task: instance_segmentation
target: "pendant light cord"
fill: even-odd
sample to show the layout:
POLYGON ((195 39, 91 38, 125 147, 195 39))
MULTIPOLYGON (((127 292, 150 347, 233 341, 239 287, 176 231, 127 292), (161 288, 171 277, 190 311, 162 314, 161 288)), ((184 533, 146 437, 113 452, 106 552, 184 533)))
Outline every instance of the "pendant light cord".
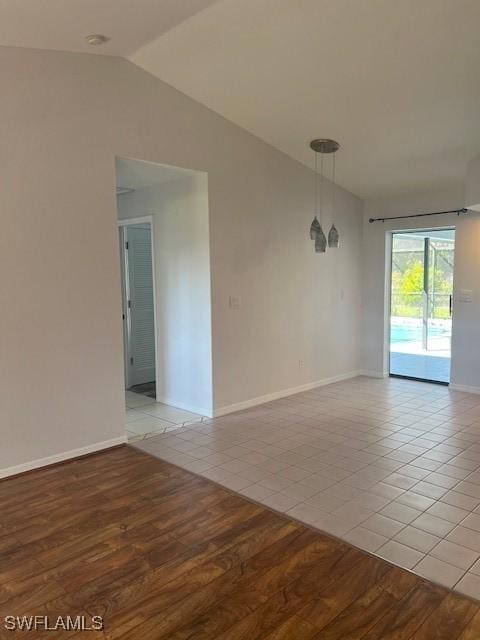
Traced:
POLYGON ((319 208, 319 212, 320 222, 324 221, 323 220, 323 192, 324 188, 323 175, 323 154, 324 156, 323 152, 321 155, 320 182, 320 189, 319 208))
POLYGON ((333 184, 332 205, 332 221, 335 222, 336 196, 336 192, 335 171, 335 159, 336 153, 333 153, 333 172, 332 170, 333 176, 333 184))
MULTIPOLYGON (((323 172, 324 174, 323 165, 324 155, 325 154, 321 153, 320 173, 320 193, 319 195, 318 182, 318 152, 314 152, 315 154, 315 159, 314 164, 315 172, 315 185, 314 196, 315 194, 314 207, 315 217, 317 217, 321 223, 322 220, 323 206, 324 177, 323 172)), ((333 176, 333 182, 335 179, 335 165, 334 163, 333 176)), ((334 161, 335 163, 335 156, 334 161)))

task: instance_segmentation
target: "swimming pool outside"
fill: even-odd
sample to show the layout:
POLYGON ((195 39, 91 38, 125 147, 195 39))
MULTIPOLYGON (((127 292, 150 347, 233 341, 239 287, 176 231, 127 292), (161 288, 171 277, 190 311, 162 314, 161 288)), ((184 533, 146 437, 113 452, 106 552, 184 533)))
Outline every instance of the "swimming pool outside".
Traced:
POLYGON ((438 320, 430 321, 428 335, 428 344, 427 349, 424 349, 423 340, 423 331, 422 322, 417 319, 397 317, 392 317, 390 328, 390 352, 421 355, 429 357, 434 356, 444 358, 450 358, 451 342, 451 320, 438 320))
MULTIPOLYGON (((390 333, 390 343, 416 342, 422 340, 422 333, 423 329, 421 324, 411 325, 408 324, 396 323, 392 321, 390 333)), ((440 337, 448 337, 450 334, 450 327, 444 326, 429 326, 429 337, 439 336, 440 337)))
POLYGON ((451 336, 451 322, 447 320, 434 321, 429 325, 428 344, 428 349, 423 348, 423 329, 421 321, 410 318, 392 317, 390 331, 390 373, 405 376, 448 383, 450 378, 451 336))

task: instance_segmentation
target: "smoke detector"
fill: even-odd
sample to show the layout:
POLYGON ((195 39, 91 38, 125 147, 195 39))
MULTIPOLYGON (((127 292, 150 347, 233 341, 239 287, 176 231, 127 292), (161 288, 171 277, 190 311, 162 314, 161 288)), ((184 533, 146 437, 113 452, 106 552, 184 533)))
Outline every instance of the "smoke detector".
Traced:
POLYGON ((89 45, 96 46, 103 44, 109 40, 110 39, 106 36, 102 34, 92 34, 86 36, 85 39, 89 45))

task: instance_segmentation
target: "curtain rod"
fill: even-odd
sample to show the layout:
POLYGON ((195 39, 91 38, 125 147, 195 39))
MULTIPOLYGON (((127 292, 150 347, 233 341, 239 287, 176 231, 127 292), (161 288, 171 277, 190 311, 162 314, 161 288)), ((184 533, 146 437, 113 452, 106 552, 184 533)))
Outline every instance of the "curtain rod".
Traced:
POLYGON ((371 223, 379 221, 384 222, 387 220, 405 219, 436 215, 442 215, 454 213, 458 215, 462 213, 467 213, 467 208, 458 208, 460 209, 449 210, 447 211, 433 212, 417 214, 411 214, 403 216, 397 216, 382 218, 370 218, 368 223, 371 223))

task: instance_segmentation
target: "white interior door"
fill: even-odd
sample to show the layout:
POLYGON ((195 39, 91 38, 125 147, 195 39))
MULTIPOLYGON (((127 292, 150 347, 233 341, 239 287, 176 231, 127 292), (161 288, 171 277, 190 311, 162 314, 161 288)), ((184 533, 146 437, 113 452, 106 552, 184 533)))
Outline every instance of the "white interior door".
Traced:
POLYGON ((123 227, 125 277, 124 290, 124 314, 127 337, 126 352, 126 359, 127 387, 145 383, 155 381, 155 340, 154 309, 151 230, 150 223, 128 225, 123 227))

